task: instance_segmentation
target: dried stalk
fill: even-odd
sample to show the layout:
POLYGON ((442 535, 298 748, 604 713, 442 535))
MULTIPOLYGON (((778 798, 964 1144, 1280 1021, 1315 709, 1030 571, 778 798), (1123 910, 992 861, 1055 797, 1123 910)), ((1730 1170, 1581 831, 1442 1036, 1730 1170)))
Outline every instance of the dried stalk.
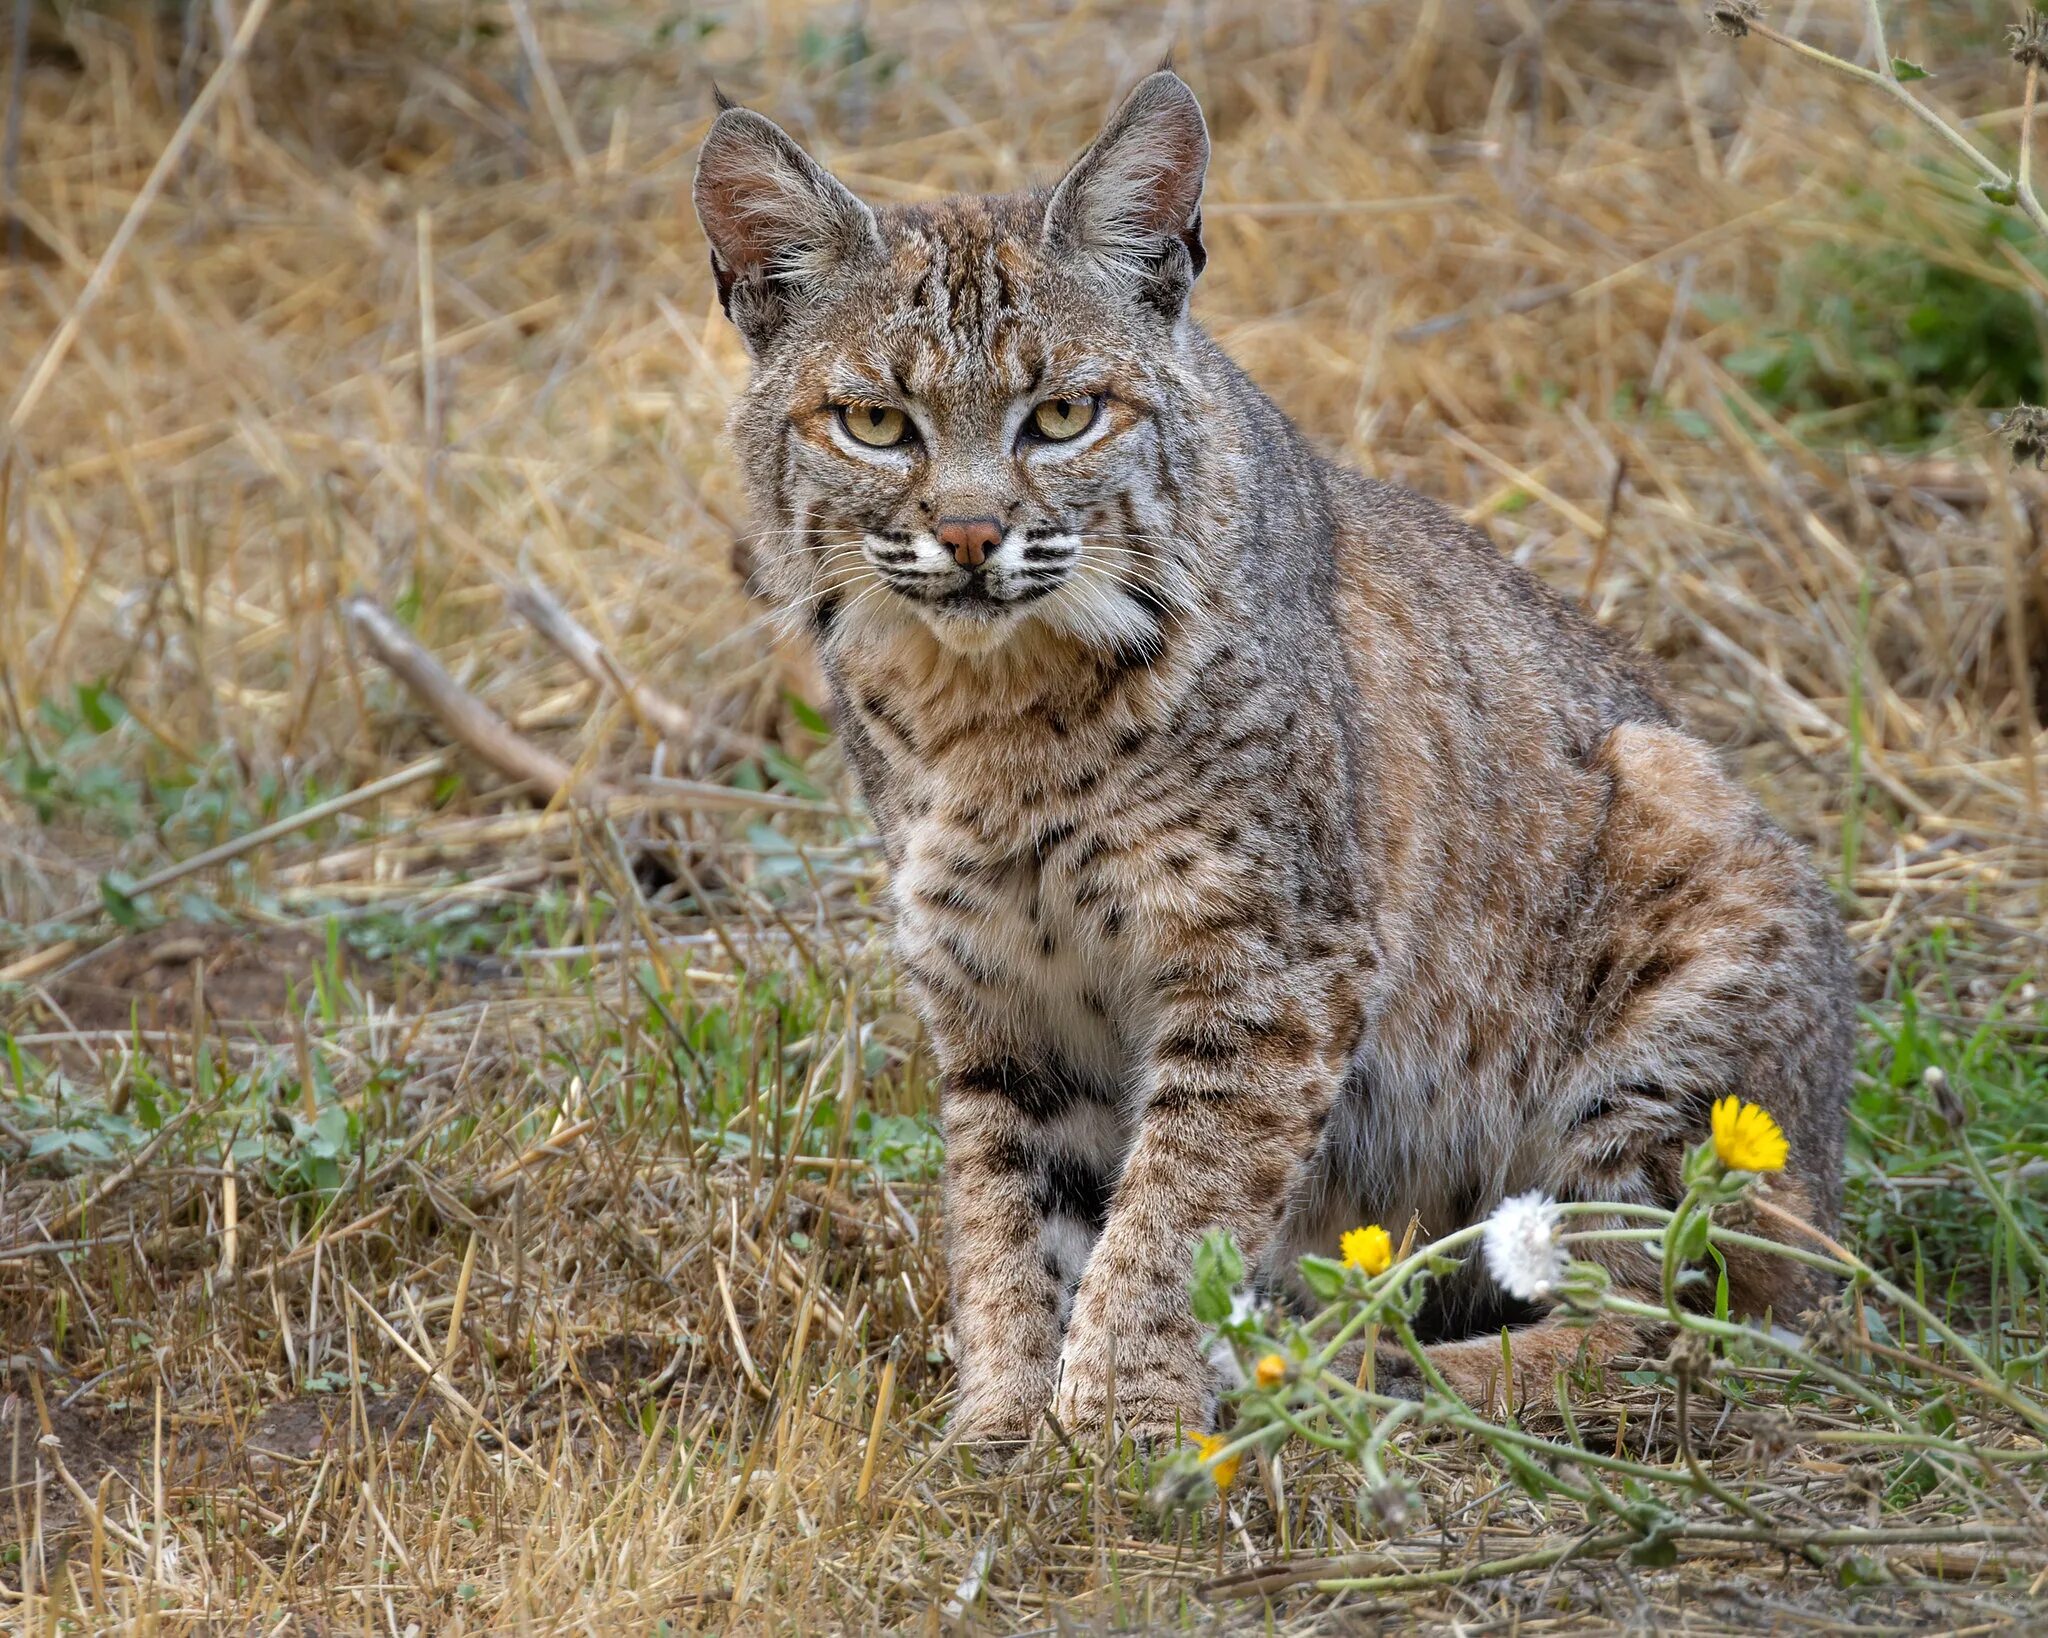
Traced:
POLYGON ((4 145, 0 145, 0 194, 4 194, 8 260, 11 264, 19 261, 22 244, 22 224, 16 210, 23 111, 26 92, 26 62, 29 42, 30 0, 14 0, 4 145))
POLYGON ((272 0, 254 0, 216 68, 173 133, 70 310, 19 389, 0 434, 0 449, 10 448, 76 340, 90 311, 109 287, 122 258, 195 135, 235 77, 269 8, 272 0))
POLYGON ((544 50, 526 0, 508 0, 515 27, 559 140, 579 183, 588 181, 589 164, 550 63, 544 50))
POLYGON ((759 752, 760 740, 709 721, 657 692, 619 666, 598 640, 537 580, 530 577, 506 590, 507 605, 592 682, 618 695, 648 731, 683 748, 706 744, 725 756, 741 757, 759 752))
MULTIPOLYGON (((283 838, 445 771, 449 764, 446 754, 435 753, 391 774, 284 817, 139 879, 126 890, 130 898, 140 898, 213 866, 226 863, 283 838)), ((21 981, 41 971, 52 958, 49 951, 34 953, 0 971, 0 981, 21 981)), ((105 909, 100 901, 83 901, 54 920, 73 923, 95 916, 105 909)))
POLYGON ((456 683, 434 655, 416 641, 385 610, 366 597, 357 596, 343 605, 347 619, 368 647, 464 749, 507 778, 551 801, 580 787, 586 794, 602 794, 602 788, 580 781, 569 764, 521 736, 483 702, 456 683))

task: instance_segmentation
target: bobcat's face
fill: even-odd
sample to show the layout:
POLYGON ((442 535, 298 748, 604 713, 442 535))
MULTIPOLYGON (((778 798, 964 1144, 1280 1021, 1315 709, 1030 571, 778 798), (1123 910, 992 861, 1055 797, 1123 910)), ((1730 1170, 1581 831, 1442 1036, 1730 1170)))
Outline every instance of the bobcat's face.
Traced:
POLYGON ((870 211, 759 116, 729 110, 706 143, 696 191, 727 310, 747 339, 756 367, 731 422, 764 530, 762 557, 772 591, 831 634, 920 620, 951 650, 984 653, 1031 624, 1104 651, 1145 654, 1159 644, 1162 618, 1193 595, 1172 523, 1176 495, 1193 485, 1200 444, 1182 430, 1200 423, 1198 385, 1178 362, 1187 290, 1201 261, 1197 204, 1206 139, 1191 100, 1140 115, 1120 139, 1114 127, 1052 193, 870 211))
MULTIPOLYGON (((784 461, 776 499, 794 525, 784 538, 782 585, 806 601, 840 600, 837 612, 858 619, 918 618, 955 649, 989 648, 1030 619, 1088 643, 1147 643, 1160 605, 1177 600, 1168 536, 1173 459, 1161 432, 1161 406, 1174 387, 1133 343, 1140 322, 1039 256, 1025 240, 977 236, 975 223, 947 220, 886 226, 892 252, 872 276, 791 334, 757 377, 739 421, 743 431, 778 417, 784 461)), ((1154 314, 1146 338, 1168 353, 1171 339, 1154 314)))

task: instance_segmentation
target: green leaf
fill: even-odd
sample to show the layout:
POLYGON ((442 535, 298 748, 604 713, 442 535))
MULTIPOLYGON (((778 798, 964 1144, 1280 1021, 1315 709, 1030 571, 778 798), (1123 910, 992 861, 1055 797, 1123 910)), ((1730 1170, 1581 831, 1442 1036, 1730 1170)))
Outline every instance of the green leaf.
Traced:
POLYGON ((822 739, 829 739, 831 735, 831 725, 823 713, 793 692, 785 691, 784 700, 791 714, 806 729, 822 739))
POLYGON ((1676 1543, 1670 1536, 1659 1533, 1631 1548, 1627 1555, 1629 1561, 1636 1566, 1662 1568, 1674 1564, 1678 1556, 1676 1543))
POLYGON ((120 701, 104 683, 79 684, 75 691, 80 714, 85 723, 97 734, 103 734, 115 727, 121 707, 120 701))
POLYGON ((1894 78, 1902 82, 1909 82, 1931 77, 1929 71, 1909 60, 1899 57, 1895 57, 1890 60, 1894 78))
POLYGON ((1303 1282, 1317 1299, 1326 1304, 1337 1300, 1343 1293, 1346 1283, 1346 1273, 1343 1265, 1335 1260, 1314 1256, 1303 1256, 1299 1264, 1303 1282))
POLYGON ((351 1149, 351 1121, 348 1109, 338 1104, 331 1104, 320 1111, 313 1125, 312 1134, 307 1143, 308 1151, 320 1158, 340 1159, 347 1156, 351 1149))
POLYGON ((131 893, 132 880, 119 873, 110 873, 100 879, 99 886, 102 904, 110 918, 122 929, 132 931, 144 926, 147 918, 143 909, 131 893))
POLYGON ((810 800, 822 800, 826 794, 809 776, 803 768, 778 747, 770 745, 763 748, 762 757, 763 764, 778 784, 792 793, 810 800))
POLYGON ((1708 1247, 1711 1219, 1705 1211, 1696 1211, 1687 1217, 1678 1231, 1677 1256, 1682 1263, 1691 1264, 1704 1256, 1708 1247))
POLYGON ((2008 207, 2015 206, 2018 201, 2017 188, 2008 184, 1987 183, 1980 184, 1980 191, 1993 202, 2008 207))
POLYGON ((1723 357, 1722 364, 1729 372, 1747 377, 1758 377, 1781 366, 1786 355, 1781 346, 1763 344, 1731 351, 1723 357))
POLYGON ((29 1155, 36 1158, 51 1155, 86 1158, 103 1161, 114 1159, 114 1148, 107 1138, 98 1132, 87 1129, 55 1129, 33 1133, 30 1138, 29 1155))
POLYGON ((1221 1325, 1230 1318, 1235 1290, 1242 1283, 1245 1270, 1242 1256, 1228 1231, 1213 1228, 1205 1235, 1195 1251, 1189 1284, 1192 1307, 1197 1320, 1211 1326, 1221 1325))

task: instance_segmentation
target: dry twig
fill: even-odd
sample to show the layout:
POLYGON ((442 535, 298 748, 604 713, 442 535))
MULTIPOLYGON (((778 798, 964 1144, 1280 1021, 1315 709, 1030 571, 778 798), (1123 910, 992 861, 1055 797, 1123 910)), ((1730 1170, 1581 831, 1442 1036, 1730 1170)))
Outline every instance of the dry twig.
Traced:
POLYGON ((374 602, 358 595, 343 606, 351 624, 378 659, 396 675, 414 697, 461 746, 497 772, 551 802, 580 789, 585 795, 605 795, 604 787, 578 779, 570 765, 518 734, 485 704, 455 682, 438 660, 374 602))

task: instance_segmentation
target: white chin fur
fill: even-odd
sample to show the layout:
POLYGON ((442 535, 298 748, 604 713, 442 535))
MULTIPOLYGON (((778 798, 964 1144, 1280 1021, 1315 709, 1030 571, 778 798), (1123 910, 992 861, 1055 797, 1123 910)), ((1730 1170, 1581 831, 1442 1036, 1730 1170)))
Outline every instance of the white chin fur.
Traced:
POLYGON ((936 609, 919 609, 919 615, 941 644, 950 651, 968 657, 977 657, 992 652, 1012 634, 1020 623, 1008 612, 971 616, 965 616, 936 609))

